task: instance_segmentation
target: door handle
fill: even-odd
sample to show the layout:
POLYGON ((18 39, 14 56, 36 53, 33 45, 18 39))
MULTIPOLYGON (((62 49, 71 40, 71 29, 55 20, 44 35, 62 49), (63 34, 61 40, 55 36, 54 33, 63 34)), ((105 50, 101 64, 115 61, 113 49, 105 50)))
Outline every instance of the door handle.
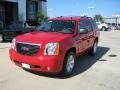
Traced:
POLYGON ((91 40, 87 40, 88 44, 90 41, 91 40))
POLYGON ((82 39, 82 40, 86 40, 90 38, 87 36, 83 38, 82 39))
POLYGON ((82 38, 82 41, 87 40, 84 38, 82 38))

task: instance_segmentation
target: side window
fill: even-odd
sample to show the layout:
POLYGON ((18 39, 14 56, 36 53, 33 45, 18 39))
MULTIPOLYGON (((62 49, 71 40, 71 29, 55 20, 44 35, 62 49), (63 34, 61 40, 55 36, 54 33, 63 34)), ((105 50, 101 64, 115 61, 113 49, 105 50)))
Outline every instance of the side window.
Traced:
POLYGON ((92 21, 92 22, 94 30, 98 30, 98 28, 97 24, 95 20, 92 21))
POLYGON ((86 30, 87 28, 89 32, 93 30, 92 29, 91 22, 88 20, 85 21, 86 25, 86 30))
POLYGON ((82 20, 81 20, 78 25, 78 30, 83 29, 85 29, 84 21, 82 20))

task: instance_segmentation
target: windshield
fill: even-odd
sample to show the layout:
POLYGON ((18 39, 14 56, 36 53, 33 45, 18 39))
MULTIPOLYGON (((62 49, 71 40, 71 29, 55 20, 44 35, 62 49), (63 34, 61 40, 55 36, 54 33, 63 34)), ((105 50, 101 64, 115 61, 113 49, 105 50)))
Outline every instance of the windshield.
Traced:
POLYGON ((102 24, 100 22, 96 22, 97 26, 98 25, 102 24))
POLYGON ((50 20, 46 22, 37 28, 37 30, 41 31, 50 32, 55 32, 68 33, 68 34, 73 33, 73 32, 75 28, 75 21, 67 20, 50 20))

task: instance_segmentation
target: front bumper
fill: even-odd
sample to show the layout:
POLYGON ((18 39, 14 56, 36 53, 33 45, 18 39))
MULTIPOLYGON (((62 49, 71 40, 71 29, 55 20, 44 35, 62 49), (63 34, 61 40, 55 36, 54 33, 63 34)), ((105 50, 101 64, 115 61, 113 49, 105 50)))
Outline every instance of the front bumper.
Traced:
POLYGON ((38 71, 42 72, 46 72, 57 73, 61 71, 62 69, 64 57, 64 55, 54 56, 45 56, 41 55, 40 57, 40 55, 36 56, 28 56, 22 55, 18 53, 12 49, 10 49, 9 52, 10 57, 11 61, 15 63, 17 66, 22 67, 22 63, 30 65, 30 70, 38 71))

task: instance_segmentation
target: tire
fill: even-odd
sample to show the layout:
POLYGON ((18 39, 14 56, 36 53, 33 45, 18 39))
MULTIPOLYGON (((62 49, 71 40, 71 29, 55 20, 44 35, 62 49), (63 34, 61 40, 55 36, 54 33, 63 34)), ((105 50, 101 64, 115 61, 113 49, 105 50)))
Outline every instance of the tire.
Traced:
POLYGON ((102 27, 102 31, 106 31, 106 27, 102 27))
POLYGON ((98 40, 94 41, 94 43, 91 49, 90 50, 90 54, 91 56, 95 56, 97 52, 98 45, 98 41, 96 41, 98 40))
POLYGON ((73 52, 69 52, 66 56, 64 60, 63 69, 61 73, 63 76, 70 76, 72 73, 74 69, 75 63, 75 53, 73 52))

